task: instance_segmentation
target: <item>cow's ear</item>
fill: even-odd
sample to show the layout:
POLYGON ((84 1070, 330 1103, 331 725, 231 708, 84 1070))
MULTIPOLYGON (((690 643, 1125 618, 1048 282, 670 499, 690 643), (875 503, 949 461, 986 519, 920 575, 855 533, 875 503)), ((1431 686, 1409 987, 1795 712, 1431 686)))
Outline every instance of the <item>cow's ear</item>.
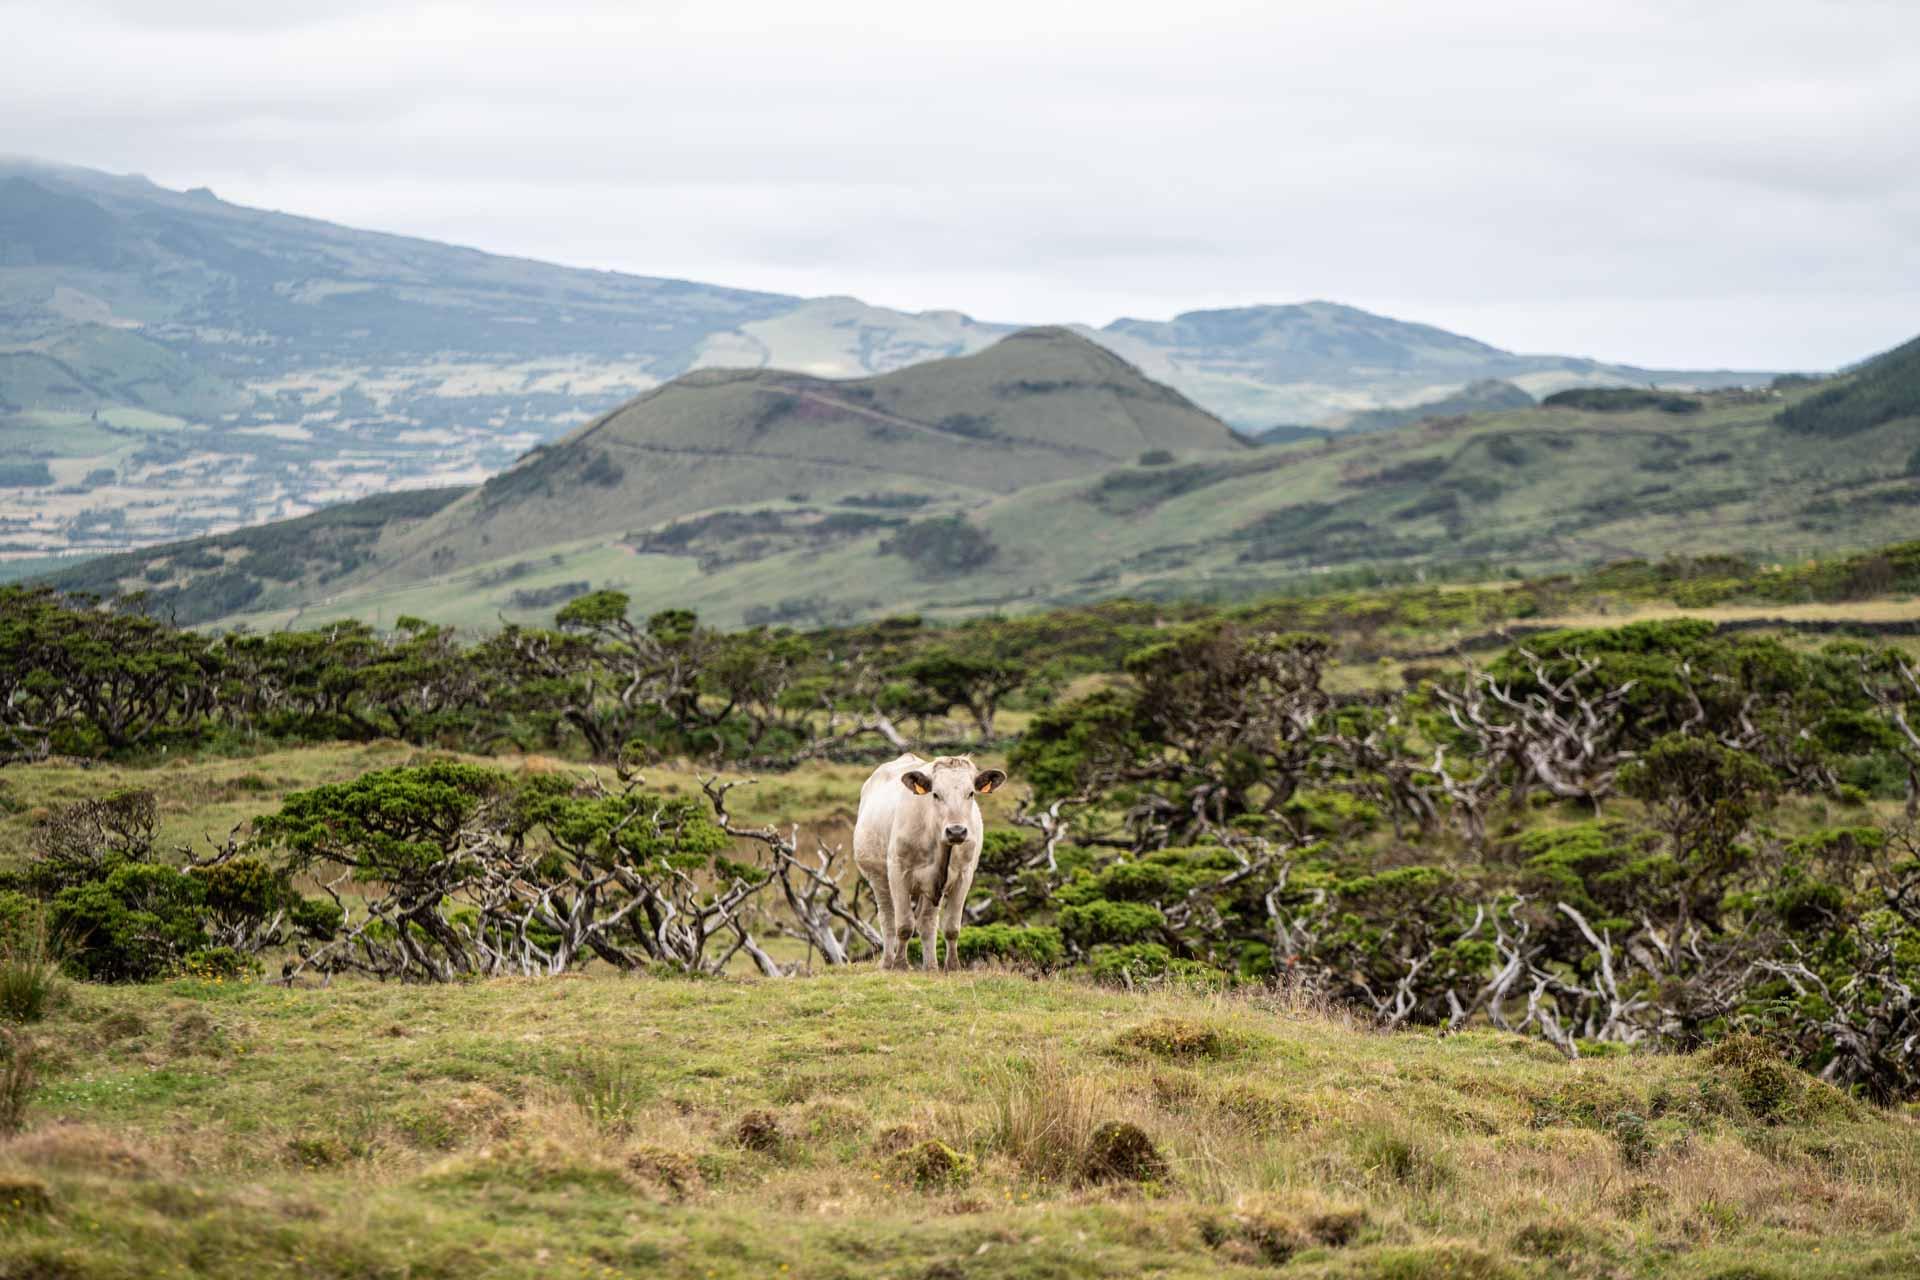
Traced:
POLYGON ((974 785, 976 792, 983 794, 991 792, 1006 782, 1007 775, 1004 771, 997 769, 987 769, 977 773, 974 780, 974 785))
POLYGON ((925 773, 918 770, 912 770, 902 775, 901 782, 916 795, 926 795, 932 790, 931 778, 925 773))

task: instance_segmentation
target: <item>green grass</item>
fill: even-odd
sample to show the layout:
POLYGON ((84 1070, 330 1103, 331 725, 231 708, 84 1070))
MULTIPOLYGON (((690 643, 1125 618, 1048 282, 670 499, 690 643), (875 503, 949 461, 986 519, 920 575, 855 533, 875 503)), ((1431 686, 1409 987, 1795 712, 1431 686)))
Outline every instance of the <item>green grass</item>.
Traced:
POLYGON ((1724 1069, 1697 1058, 1612 1058, 1570 1065, 1538 1043, 1488 1033, 1375 1035, 1311 1007, 1194 993, 1132 995, 1011 975, 905 976, 864 972, 778 982, 587 978, 412 988, 343 984, 326 991, 195 983, 128 989, 82 988, 42 1031, 55 1047, 24 1134, 0 1145, 0 1184, 39 1188, 49 1208, 16 1214, 0 1237, 0 1274, 247 1276, 653 1274, 674 1275, 1250 1275, 1290 1258, 1289 1274, 1337 1276, 1845 1276, 1920 1268, 1920 1129, 1796 1077, 1787 1099, 1757 1116, 1724 1069), (1087 1180, 1093 1134, 1114 1123, 1137 1125, 1165 1167, 1152 1183, 1087 1180))

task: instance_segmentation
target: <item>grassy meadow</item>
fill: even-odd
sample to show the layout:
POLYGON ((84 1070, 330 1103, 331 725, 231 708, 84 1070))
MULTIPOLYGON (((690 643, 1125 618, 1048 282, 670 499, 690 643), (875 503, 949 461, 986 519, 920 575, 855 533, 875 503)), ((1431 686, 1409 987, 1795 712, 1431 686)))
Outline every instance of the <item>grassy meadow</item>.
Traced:
MULTIPOLYGON (((341 980, 326 988, 192 980, 120 988, 61 981, 45 1020, 26 1029, 40 1049, 21 1131, 0 1141, 0 1277, 915 1276, 1289 1275, 1406 1277, 1846 1277, 1920 1272, 1920 1116, 1866 1107, 1739 1040, 1693 1057, 1595 1052, 1572 1064, 1543 1041, 1483 1031, 1378 1033, 1352 1015, 1270 990, 1110 989, 1072 978, 976 970, 954 975, 883 974, 866 965, 809 977, 696 981, 606 972, 426 987, 341 980)), ((380 741, 86 767, 55 762, 6 771, 0 845, 16 849, 45 810, 131 785, 156 792, 162 844, 189 844, 273 809, 287 791, 407 761, 416 749, 380 741)), ((797 821, 843 841, 865 766, 815 764, 735 794, 742 819, 797 821)), ((489 762, 532 771, 580 767, 530 755, 489 762)), ((662 789, 695 789, 692 769, 651 771, 662 789)), ((1006 821, 1005 795, 989 798, 989 824, 1006 821)))
POLYGON ((184 981, 144 988, 72 988, 46 1025, 48 1074, 25 1132, 0 1144, 0 1276, 1047 1276, 1154 1275, 1487 1276, 1851 1277, 1920 1271, 1920 1128, 1730 1046, 1707 1056, 1564 1061, 1546 1044, 1488 1033, 1383 1035, 1286 999, 1172 991, 1134 994, 1009 974, 895 975, 862 970, 781 981, 578 978, 429 988, 352 984, 301 990, 184 981), (1115 1124, 1145 1136, 1112 1151, 1115 1124))

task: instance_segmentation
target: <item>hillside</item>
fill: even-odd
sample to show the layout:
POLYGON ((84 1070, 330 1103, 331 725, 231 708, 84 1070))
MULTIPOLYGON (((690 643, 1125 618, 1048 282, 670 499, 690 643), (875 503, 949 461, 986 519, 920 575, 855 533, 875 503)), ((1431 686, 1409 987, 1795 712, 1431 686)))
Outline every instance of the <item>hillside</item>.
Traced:
POLYGON ((1846 438, 1893 421, 1920 418, 1920 337, 1863 363, 1814 393, 1782 411, 1779 421, 1790 430, 1827 439, 1846 438))
MULTIPOLYGON (((825 378, 862 378, 985 349, 1017 328, 948 311, 900 312, 845 298, 806 299, 681 281, 566 268, 236 206, 203 189, 173 192, 145 180, 32 161, 0 158, 0 557, 118 549, 276 519, 392 489, 475 484, 535 446, 688 370, 717 367, 779 369, 825 378)), ((1352 412, 1433 402, 1480 378, 1509 377, 1536 395, 1573 383, 1716 385, 1765 375, 1652 371, 1555 356, 1519 356, 1435 329, 1324 303, 1186 314, 1166 323, 1129 320, 1077 330, 1241 429, 1334 421, 1352 412)))
POLYGON ((1366 410, 1348 415, 1337 421, 1340 430, 1356 432, 1386 430, 1419 422, 1426 419, 1531 407, 1536 398, 1514 384, 1500 379, 1481 379, 1437 400, 1400 408, 1366 410))
MULTIPOLYGON (((73 590, 143 589, 185 622, 202 622, 246 609, 360 597, 442 581, 493 592, 467 595, 474 607, 515 609, 511 594, 583 581, 573 552, 582 544, 632 565, 677 561, 687 573, 725 563, 748 567, 787 552, 815 558, 856 543, 868 550, 930 518, 947 518, 1036 484, 1074 481, 1147 456, 1237 457, 1247 450, 1223 423, 1068 329, 1022 330, 977 355, 922 364, 875 378, 834 382, 780 371, 700 370, 684 375, 527 457, 424 520, 397 520, 371 543, 360 519, 350 558, 319 545, 305 574, 253 549, 262 532, 243 531, 183 548, 156 547, 63 572, 54 580, 73 590)), ((901 578, 917 576, 915 555, 887 557, 901 578)), ((997 554, 985 549, 980 566, 962 559, 946 577, 965 577, 997 554)))
MULTIPOLYGON (((723 626, 762 620, 814 624, 917 611, 942 618, 1125 596, 1227 599, 1310 586, 1331 573, 1473 576, 1560 571, 1623 559, 1719 553, 1779 562, 1906 539, 1920 491, 1913 465, 1915 418, 1893 418, 1849 436, 1842 452, 1825 436, 1788 426, 1852 379, 1759 392, 1583 400, 1601 407, 1541 406, 1434 418, 1405 427, 1246 449, 1219 424, 1080 338, 1042 329, 978 355, 845 384, 765 372, 698 371, 540 451, 429 519, 386 530, 348 574, 331 560, 296 579, 265 580, 241 613, 211 611, 217 596, 165 548, 59 574, 54 582, 96 590, 161 586, 183 622, 271 626, 349 616, 380 623, 407 613, 474 627, 540 619, 567 596, 603 586, 628 592, 643 608, 692 607, 723 626)), ((240 544, 217 539, 223 575, 248 572, 240 544)))

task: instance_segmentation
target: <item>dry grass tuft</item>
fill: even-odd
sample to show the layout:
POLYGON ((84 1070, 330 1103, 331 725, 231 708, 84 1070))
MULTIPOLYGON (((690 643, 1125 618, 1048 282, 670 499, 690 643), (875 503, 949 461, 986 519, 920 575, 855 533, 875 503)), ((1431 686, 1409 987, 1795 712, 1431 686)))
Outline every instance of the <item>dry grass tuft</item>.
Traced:
POLYGON ((1262 1267, 1286 1265, 1297 1253, 1310 1248, 1341 1248, 1353 1243, 1368 1222, 1366 1211, 1359 1207, 1330 1205, 1307 1198, 1306 1203, 1290 1203, 1266 1196, 1241 1197, 1225 1216, 1207 1215, 1199 1223, 1201 1238, 1228 1260, 1248 1266, 1262 1267))
POLYGON ((59 960, 51 945, 43 916, 36 911, 23 920, 13 922, 8 929, 4 947, 0 949, 0 1021, 22 1024, 40 1021, 61 996, 63 985, 60 977, 59 960))
POLYGON ((699 1193, 705 1187, 698 1160, 687 1153, 650 1145, 641 1145, 627 1155, 626 1168, 646 1188, 657 1188, 665 1193, 665 1198, 679 1202, 699 1193))
POLYGON ((1361 1131, 1355 1145, 1355 1159, 1369 1179, 1419 1192, 1433 1191, 1454 1181, 1454 1170, 1450 1159, 1419 1136, 1393 1128, 1374 1127, 1361 1131))
POLYGON ((441 1112, 453 1133, 468 1139, 503 1140, 511 1134, 517 1117, 512 1102, 497 1091, 483 1084, 470 1083, 442 1105, 441 1112))
POLYGON ((1108 1121, 1096 1128, 1090 1136, 1080 1162, 1080 1174, 1087 1182, 1159 1182, 1166 1178, 1168 1171, 1167 1161, 1147 1134, 1138 1126, 1126 1121, 1108 1121))
POLYGON ((892 1162, 893 1169, 899 1180, 920 1190, 945 1189, 961 1186, 971 1180, 975 1169, 975 1162, 972 1157, 961 1153, 937 1139, 927 1139, 897 1153, 892 1162))
POLYGON ((224 1047, 224 1035, 220 1027, 202 1010, 190 1009, 175 1018, 168 1034, 168 1052, 176 1058, 201 1054, 220 1056, 224 1047))
POLYGON ((801 1128, 808 1136, 818 1139, 858 1138, 866 1133, 870 1122, 867 1110, 857 1104, 841 1099, 828 1098, 815 1101, 807 1106, 801 1115, 801 1128))
POLYGON ((992 1082, 992 1107, 988 1137, 989 1145, 1009 1157, 1029 1175, 1057 1180, 1078 1175, 1079 1167, 1095 1130, 1109 1119, 1118 1106, 1117 1099, 1098 1079, 1068 1072, 1056 1059, 1046 1058, 1026 1069, 1009 1069, 992 1082))
POLYGON ((45 1216, 52 1212, 54 1202, 51 1190, 39 1179, 23 1174, 0 1173, 0 1219, 45 1216))
POLYGON ((36 1041, 21 1032, 0 1029, 0 1136, 10 1136, 18 1133, 24 1127, 27 1110, 38 1084, 37 1067, 41 1051, 36 1041))
POLYGON ((920 1126, 912 1124, 901 1124, 890 1127, 879 1134, 874 1143, 874 1151, 884 1155, 896 1154, 926 1139, 929 1135, 920 1126))
POLYGON ((732 1136, 736 1144, 748 1150, 764 1153, 777 1152, 784 1144, 785 1138, 779 1115, 769 1110, 753 1110, 742 1115, 735 1123, 732 1136))
POLYGON ((1855 1113, 1859 1106, 1836 1089, 1786 1063, 1778 1046, 1760 1036, 1738 1035, 1716 1043, 1704 1055, 1707 1062, 1719 1071, 1748 1115, 1767 1124, 1826 1117, 1837 1118, 1855 1113))
POLYGON ((104 1173, 124 1178, 143 1175, 164 1164, 151 1150, 133 1143, 122 1135, 99 1126, 80 1124, 53 1124, 22 1134, 0 1145, 0 1157, 15 1160, 38 1169, 55 1169, 87 1173, 104 1173))
POLYGON ((148 1031, 147 1022, 137 1013, 130 1010, 121 1010, 112 1012, 95 1024, 95 1033, 102 1045, 109 1045, 125 1040, 132 1040, 145 1036, 148 1031))
POLYGON ((1233 1047, 1230 1038, 1213 1025, 1181 1018, 1162 1017, 1128 1030, 1118 1038, 1123 1047, 1141 1050, 1159 1057, 1182 1061, 1215 1060, 1228 1056, 1233 1047))

